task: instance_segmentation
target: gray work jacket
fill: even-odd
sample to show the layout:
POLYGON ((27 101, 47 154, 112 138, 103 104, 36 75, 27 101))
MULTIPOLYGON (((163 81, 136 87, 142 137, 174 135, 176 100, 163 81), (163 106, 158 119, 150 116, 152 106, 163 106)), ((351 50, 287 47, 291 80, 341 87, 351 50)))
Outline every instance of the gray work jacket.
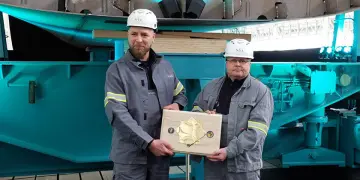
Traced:
MULTIPOLYGON (((260 169, 263 167, 262 156, 263 146, 273 114, 274 104, 272 94, 269 88, 259 81, 249 75, 245 80, 243 84, 237 92, 231 98, 229 113, 228 115, 223 115, 223 121, 228 121, 227 128, 227 148, 226 146, 228 171, 231 172, 246 172, 260 169)), ((193 105, 193 111, 199 112, 203 112, 207 110, 213 110, 223 83, 226 77, 222 77, 213 80, 199 93, 193 105)), ((199 160, 199 156, 193 156, 192 160, 199 160)))
MULTIPOLYGON (((122 58, 110 65, 106 73, 105 92, 105 111, 108 119, 113 128, 111 153, 109 154, 114 163, 135 164, 145 164, 147 161, 146 154, 148 145, 153 139, 145 129, 151 129, 156 123, 146 118, 147 108, 154 104, 148 104, 147 100, 148 94, 148 84, 146 71, 140 66, 140 62, 136 62, 130 52, 128 51, 122 58)), ((152 75, 158 96, 161 108, 173 103, 177 103, 184 107, 187 105, 187 99, 185 95, 185 88, 177 78, 173 69, 170 63, 162 58, 162 56, 156 55, 156 61, 154 62, 152 75)))

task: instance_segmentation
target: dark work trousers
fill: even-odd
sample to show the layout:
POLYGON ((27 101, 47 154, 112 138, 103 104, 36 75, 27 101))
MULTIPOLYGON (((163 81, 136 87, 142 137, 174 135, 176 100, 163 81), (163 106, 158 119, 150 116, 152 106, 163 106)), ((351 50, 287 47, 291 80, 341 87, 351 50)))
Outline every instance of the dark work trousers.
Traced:
POLYGON ((221 162, 222 161, 215 162, 208 160, 205 156, 204 167, 204 180, 260 180, 260 170, 247 172, 235 173, 227 172, 227 164, 226 166, 227 161, 226 160, 221 162))
POLYGON ((157 157, 153 155, 150 155, 151 153, 150 152, 148 159, 148 163, 147 165, 137 164, 114 164, 113 174, 114 172, 113 180, 169 180, 169 171, 170 157, 163 156, 161 157, 157 157))
MULTIPOLYGON (((147 164, 119 164, 115 163, 113 170, 113 180, 169 180, 169 174, 170 158, 172 157, 167 156, 163 156, 157 157, 148 150, 147 157, 147 164)), ((151 135, 155 139, 160 139, 161 120, 161 116, 162 112, 159 103, 156 91, 149 90, 148 96, 148 100, 145 102, 147 109, 145 110, 147 115, 146 124, 143 129, 151 135)))

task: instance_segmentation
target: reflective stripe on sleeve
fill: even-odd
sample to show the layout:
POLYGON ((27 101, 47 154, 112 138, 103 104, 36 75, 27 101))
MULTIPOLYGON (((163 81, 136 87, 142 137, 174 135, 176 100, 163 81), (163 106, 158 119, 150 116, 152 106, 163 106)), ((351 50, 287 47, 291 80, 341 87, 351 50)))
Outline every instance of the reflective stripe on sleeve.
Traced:
POLYGON ((268 131, 268 126, 266 124, 254 121, 249 120, 248 123, 248 128, 251 128, 256 129, 262 131, 266 136, 268 131))
POLYGON ((193 111, 198 111, 203 112, 203 110, 198 106, 194 106, 192 110, 193 111))
POLYGON ((104 104, 106 106, 108 102, 108 100, 112 99, 113 100, 120 102, 125 102, 126 104, 126 95, 124 94, 118 94, 110 92, 107 92, 107 96, 105 97, 104 104))
POLYGON ((182 91, 184 87, 180 81, 179 81, 175 89, 174 90, 173 95, 176 96, 182 91))

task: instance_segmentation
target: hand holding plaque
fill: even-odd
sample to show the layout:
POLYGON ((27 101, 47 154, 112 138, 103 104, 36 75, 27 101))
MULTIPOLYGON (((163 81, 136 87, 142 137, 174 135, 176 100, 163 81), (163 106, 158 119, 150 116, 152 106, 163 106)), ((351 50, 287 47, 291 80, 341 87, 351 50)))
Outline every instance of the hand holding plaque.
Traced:
POLYGON ((221 128, 222 116, 218 114, 211 114, 195 112, 180 111, 164 110, 163 115, 161 133, 160 139, 167 141, 173 148, 173 151, 183 153, 201 155, 209 155, 220 148, 220 144, 221 128))

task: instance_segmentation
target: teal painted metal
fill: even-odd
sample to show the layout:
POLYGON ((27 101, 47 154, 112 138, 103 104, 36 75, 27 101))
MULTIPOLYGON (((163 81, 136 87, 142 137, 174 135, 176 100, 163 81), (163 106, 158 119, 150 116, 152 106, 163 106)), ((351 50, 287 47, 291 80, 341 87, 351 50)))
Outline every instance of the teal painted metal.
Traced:
MULTIPOLYGON (((271 129, 278 129, 287 124, 304 117, 322 108, 326 107, 339 101, 359 91, 355 81, 351 81, 351 83, 347 84, 344 79, 351 73, 350 77, 356 76, 359 65, 358 63, 308 63, 253 63, 252 68, 252 74, 268 85, 274 92, 274 96, 276 105, 276 112, 283 112, 275 115, 271 125, 271 129), (307 100, 310 94, 310 88, 315 85, 311 83, 311 78, 307 77, 295 69, 298 64, 304 65, 312 69, 312 73, 331 71, 336 71, 336 81, 337 83, 336 92, 326 94, 326 98, 322 104, 309 106, 307 100), (338 88, 345 89, 347 91, 340 90, 338 88), (345 87, 342 86, 346 83, 345 87), (343 76, 343 79, 339 78, 343 76)), ((330 78, 323 80, 326 82, 335 80, 330 78)), ((333 87, 328 85, 327 90, 330 92, 333 87)), ((318 86, 324 91, 324 87, 318 86)))
MULTIPOLYGON (((62 173, 77 173, 89 171, 104 170, 108 170, 112 168, 112 163, 108 162, 96 163, 97 162, 89 163, 78 163, 66 160, 49 155, 41 153, 31 149, 22 148, 16 145, 11 145, 7 142, 2 139, 0 141, 0 157, 1 161, 0 166, 0 177, 24 176, 29 175, 44 175, 62 173)), ((34 129, 39 129, 39 127, 34 127, 34 129)))
MULTIPOLYGON (((356 82, 351 80, 357 79, 359 67, 359 63, 264 63, 254 63, 252 66, 252 74, 268 85, 268 87, 272 90, 275 102, 275 113, 271 125, 271 130, 265 143, 264 154, 264 159, 280 159, 282 163, 281 167, 300 166, 327 165, 332 165, 345 166, 346 159, 344 153, 332 148, 339 141, 333 142, 328 137, 322 143, 323 129, 326 125, 327 130, 332 127, 325 112, 325 107, 335 103, 359 91, 360 90, 356 82), (344 78, 350 73, 351 83, 345 82, 350 79, 344 78), (275 144, 286 141, 290 142, 283 145, 273 145, 275 144), (331 144, 327 149, 323 144, 331 144), (295 120, 298 123, 294 125, 295 120)), ((334 136, 338 136, 337 132, 332 132, 334 136)))
POLYGON ((321 148, 311 149, 304 149, 284 155, 282 158, 282 167, 286 168, 292 166, 322 166, 333 165, 337 165, 340 167, 344 167, 345 165, 345 156, 344 154, 337 151, 331 150, 324 148, 319 147, 321 148))
POLYGON ((334 51, 335 49, 338 45, 337 43, 338 35, 341 34, 342 31, 343 33, 344 28, 345 14, 338 14, 340 15, 336 15, 335 18, 333 34, 333 38, 331 46, 334 51), (340 33, 339 32, 340 30, 340 33))
MULTIPOLYGON (((0 118, 2 126, 0 128, 0 142, 9 144, 13 147, 29 149, 23 155, 28 158, 23 159, 26 165, 35 162, 32 158, 37 156, 42 159, 45 155, 54 165, 52 171, 61 171, 60 162, 68 162, 66 168, 76 170, 80 163, 83 169, 98 165, 97 168, 109 163, 108 155, 110 144, 111 131, 103 111, 103 87, 106 69, 110 63, 105 61, 93 61, 89 62, 0 62, 3 77, 0 81, 0 93, 4 95, 0 97, 0 102, 5 102, 0 110, 0 118), (35 81, 35 103, 29 103, 29 81, 35 81)), ((263 82, 272 90, 275 102, 275 112, 273 122, 265 145, 264 158, 269 159, 283 159, 284 166, 291 165, 306 165, 329 164, 338 164, 346 163, 341 154, 318 146, 322 140, 318 138, 321 133, 321 128, 317 130, 318 124, 325 125, 327 121, 324 114, 324 108, 359 91, 360 87, 355 79, 359 78, 360 64, 356 63, 253 63, 251 67, 251 74, 263 82), (324 81, 336 82, 336 92, 333 92, 333 86, 315 86, 321 89, 320 94, 311 93, 312 78, 316 78, 315 74, 328 74, 336 73, 324 81), (300 127, 287 128, 284 125, 305 118, 305 131, 300 127), (319 157, 329 156, 324 161, 309 159, 305 161, 307 152, 314 152, 320 153, 319 157), (310 76, 305 75, 295 67, 300 66, 311 68, 310 76), (350 83, 338 78, 345 75, 351 77, 350 83), (306 145, 304 150, 294 153, 304 141, 306 145), (288 143, 274 143, 286 139, 293 139, 288 143), (337 161, 329 161, 330 158, 334 160, 334 157, 339 157, 337 161)), ((190 103, 208 80, 224 74, 224 59, 219 55, 193 56, 197 57, 189 60, 190 54, 174 55, 168 54, 164 56, 173 64, 175 70, 188 90, 190 103), (210 71, 205 71, 192 70, 188 65, 191 60, 199 67, 208 67, 209 63, 218 65, 210 71)), ((6 164, 0 163, 1 170, 0 175, 18 174, 20 167, 15 165, 14 169, 5 168, 6 164)), ((40 172, 42 168, 31 165, 24 169, 29 172, 40 172)), ((17 160, 15 150, 6 150, 5 155, 17 160)), ((194 167, 193 173, 203 174, 202 163, 194 167)), ((42 169, 47 173, 51 170, 42 169)), ((1 145, 7 149, 8 145, 1 145)), ((178 157, 184 161, 183 156, 178 157)), ((194 174, 193 176, 203 176, 194 174)))
MULTIPOLYGON (((304 149, 289 153, 282 156, 282 166, 285 167, 293 166, 310 165, 337 165, 341 167, 345 167, 345 156, 343 153, 321 147, 322 134, 323 126, 328 122, 328 118, 325 114, 324 108, 322 108, 317 111, 305 117, 303 123, 305 131, 305 138, 304 142, 305 146, 304 149)), ((325 93, 320 91, 319 93, 311 93, 310 96, 309 101, 311 105, 317 105, 322 103, 325 99, 325 93)))
MULTIPOLYGON (((6 40, 5 30, 5 26, 4 21, 1 20, 0 23, 0 59, 5 59, 5 61, 8 57, 7 45, 6 40)), ((0 19, 3 19, 3 15, 1 12, 0 17, 0 19)))
POLYGON ((340 118, 342 119, 339 120, 341 124, 340 129, 340 139, 339 150, 343 152, 346 156, 346 166, 354 168, 358 168, 359 167, 358 163, 360 163, 360 162, 358 158, 360 150, 360 148, 358 145, 360 135, 359 134, 359 129, 360 117, 358 116, 352 115, 350 116, 345 116, 340 118))
POLYGON ((0 141, 9 143, 14 145, 57 157, 66 160, 79 163, 98 162, 103 162, 108 160, 108 153, 111 134, 111 130, 107 123, 101 120, 105 118, 103 111, 103 91, 105 77, 104 76, 109 63, 55 63, 47 62, 43 63, 5 62, 0 62, 3 71, 8 72, 2 76, 0 93, 7 95, 0 98, 1 102, 9 102, 8 106, 4 104, 0 111, 0 118, 2 122, 0 137, 0 141), (37 85, 35 92, 35 104, 28 104, 29 94, 29 81, 35 81, 37 85), (89 137, 95 137, 100 140, 95 142, 89 137), (89 119, 95 120, 89 124, 89 119), (88 106, 85 104, 93 104, 88 106), (83 130, 85 126, 87 130, 83 130))
MULTIPOLYGON (((23 174, 27 172, 35 173, 64 172, 75 170, 72 172, 94 169, 94 167, 109 167, 109 152, 111 137, 111 130, 106 120, 103 110, 103 90, 105 75, 109 62, 93 61, 95 62, 72 62, 68 63, 58 62, 0 62, 3 77, 0 81, 0 92, 7 95, 0 98, 1 102, 9 102, 0 109, 1 115, 0 141, 5 149, 1 154, 8 158, 0 163, 0 176, 9 176, 23 174), (35 104, 28 103, 29 95, 29 81, 36 81, 35 104), (24 159, 19 160, 20 156, 12 153, 19 152, 21 147, 29 150, 22 153, 24 159), (27 165, 37 163, 35 156, 45 161, 37 165, 27 165), (17 161, 25 163, 8 166, 12 163, 17 161)), ((171 162, 175 166, 184 164, 184 156, 180 154, 175 156, 171 162)), ((186 79, 191 77, 182 76, 186 79)))
MULTIPOLYGON (((72 44, 88 46, 90 45, 97 46, 102 46, 113 47, 113 40, 105 39, 93 39, 93 30, 127 30, 126 21, 128 17, 122 16, 108 16, 73 13, 33 9, 29 8, 0 3, 0 11, 39 27, 51 32, 66 41, 72 44)), ((159 30, 171 30, 205 32, 227 28, 234 28, 240 26, 262 24, 276 21, 274 20, 240 20, 206 19, 173 19, 159 18, 159 30)))
POLYGON ((116 40, 114 44, 114 60, 119 60, 124 54, 124 40, 116 40))
POLYGON ((357 62, 357 58, 359 53, 358 54, 359 48, 360 46, 358 44, 360 41, 358 40, 359 36, 359 30, 360 15, 360 11, 358 10, 356 11, 354 11, 353 28, 353 42, 352 53, 352 57, 351 61, 353 62, 357 62))
MULTIPOLYGON (((108 143, 110 143, 110 130, 106 121, 101 121, 105 118, 103 110, 103 90, 105 75, 109 62, 98 62, 0 62, 1 69, 3 70, 3 74, 2 84, 0 92, 8 96, 2 96, 2 102, 7 102, 11 100, 10 104, 3 107, 0 111, 3 124, 0 135, 0 139, 5 142, 32 149, 38 152, 54 155, 60 158, 76 162, 99 162, 108 160, 108 143), (36 90, 36 104, 28 104, 28 81, 35 81, 37 85, 36 90), (90 143, 92 140, 84 141, 82 139, 88 137, 96 137, 107 140, 98 142, 100 144, 90 143), (27 129, 28 125, 35 127, 56 127, 58 132, 50 132, 55 129, 27 129), (23 113, 15 117, 8 113, 6 113, 14 110, 23 113), (100 121, 94 122, 88 125, 90 119, 99 119, 100 121), (64 111, 59 116, 49 117, 50 114, 57 114, 64 111), (30 121, 22 122, 25 118, 34 119, 30 121), (18 104, 16 110, 11 105, 18 104), (87 126, 87 131, 83 131, 83 126, 87 126), (84 149, 88 149, 86 154, 84 149), (79 108, 84 106, 88 108, 79 108), (60 111, 59 108, 65 108, 60 111)), ((190 73, 188 75, 180 72, 185 71, 178 67, 174 67, 175 70, 181 79, 194 79, 194 75, 190 73)), ((204 72, 204 77, 215 77, 223 74, 222 68, 220 71, 214 70, 208 72, 204 72)), ((166 55, 170 62, 181 61, 174 56, 166 55)), ((198 59, 197 64, 208 64, 208 59, 198 59)), ((219 58, 219 64, 224 64, 223 59, 219 58)), ((187 65, 181 68, 188 69, 187 65)), ((189 56, 184 55, 185 59, 189 56)))
POLYGON ((332 93, 336 92, 336 73, 333 71, 317 71, 313 73, 311 73, 310 90, 310 93, 313 94, 319 94, 332 93))

